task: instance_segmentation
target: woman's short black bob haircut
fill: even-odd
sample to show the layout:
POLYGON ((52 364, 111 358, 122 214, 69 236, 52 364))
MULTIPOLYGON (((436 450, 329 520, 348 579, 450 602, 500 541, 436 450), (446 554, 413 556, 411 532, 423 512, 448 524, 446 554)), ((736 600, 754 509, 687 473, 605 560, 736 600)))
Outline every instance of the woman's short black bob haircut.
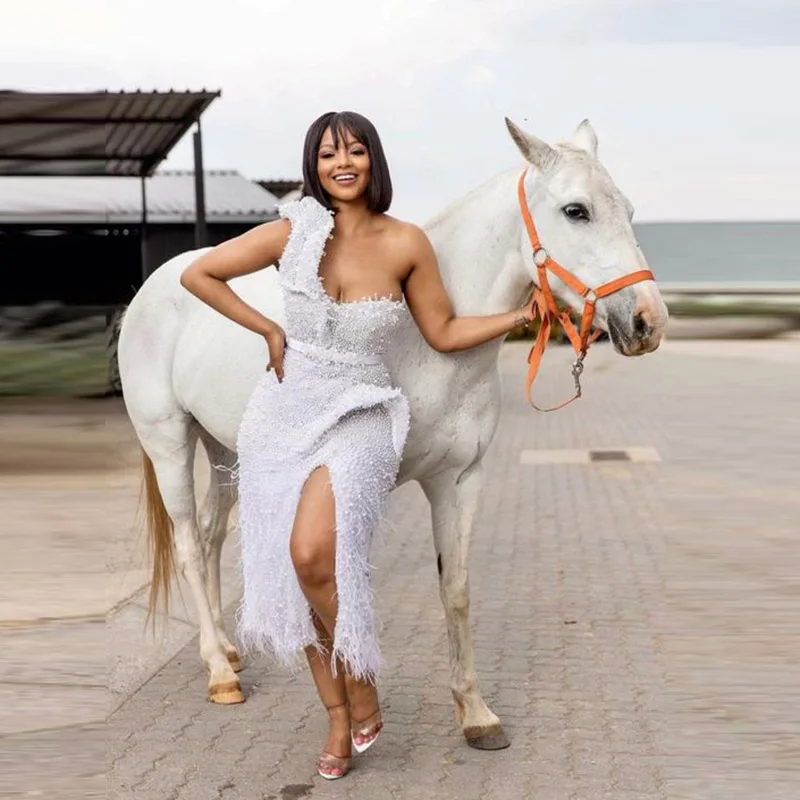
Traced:
POLYGON ((318 173, 318 154, 322 137, 329 127, 332 133, 334 146, 338 148, 340 136, 344 136, 346 131, 366 147, 370 157, 371 174, 366 196, 368 208, 375 213, 385 213, 391 205, 393 192, 389 169, 379 135, 373 124, 365 117, 355 112, 326 112, 312 123, 306 135, 303 156, 303 196, 311 196, 328 209, 333 210, 331 196, 322 188, 318 173))

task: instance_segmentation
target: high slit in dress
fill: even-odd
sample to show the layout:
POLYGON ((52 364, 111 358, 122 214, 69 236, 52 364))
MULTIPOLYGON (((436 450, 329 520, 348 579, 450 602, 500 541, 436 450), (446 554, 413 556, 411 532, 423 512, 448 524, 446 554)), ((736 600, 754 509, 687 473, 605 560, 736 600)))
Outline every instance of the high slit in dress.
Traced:
POLYGON ((338 596, 338 612, 331 657, 341 659, 349 675, 374 681, 381 661, 373 606, 369 556, 372 538, 382 519, 396 479, 409 427, 409 405, 401 390, 393 385, 382 355, 409 311, 404 301, 377 297, 339 304, 326 294, 319 276, 319 264, 333 227, 333 214, 310 196, 281 206, 280 214, 291 222, 291 233, 279 263, 279 279, 284 301, 286 342, 283 383, 270 370, 257 384, 249 400, 238 433, 239 525, 242 549, 243 597, 237 616, 237 636, 245 651, 269 654, 286 667, 298 668, 307 645, 320 647, 307 601, 300 588, 290 556, 289 542, 301 491, 309 475, 319 466, 327 466, 335 499, 336 539, 335 572, 338 596))

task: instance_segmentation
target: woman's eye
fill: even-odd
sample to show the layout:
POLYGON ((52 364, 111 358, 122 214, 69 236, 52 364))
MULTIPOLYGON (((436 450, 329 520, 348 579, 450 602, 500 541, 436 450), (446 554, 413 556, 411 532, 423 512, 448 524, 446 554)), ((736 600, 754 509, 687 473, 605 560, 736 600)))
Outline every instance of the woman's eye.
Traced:
POLYGON ((589 212, 586 206, 580 203, 573 203, 565 206, 562 210, 567 218, 574 221, 589 221, 590 217, 589 212))

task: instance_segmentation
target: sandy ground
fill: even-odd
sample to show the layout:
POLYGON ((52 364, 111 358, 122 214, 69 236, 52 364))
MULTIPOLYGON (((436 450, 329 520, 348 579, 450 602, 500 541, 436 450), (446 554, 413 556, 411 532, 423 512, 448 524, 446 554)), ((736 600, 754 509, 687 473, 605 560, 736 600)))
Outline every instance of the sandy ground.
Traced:
MULTIPOLYGON (((176 591, 170 619, 157 622, 155 633, 145 629, 149 569, 144 535, 138 510, 141 486, 140 449, 120 398, 97 400, 6 400, 0 404, 0 503, 4 549, 0 595, 0 630, 3 634, 4 654, 0 662, 0 737, 32 737, 32 752, 40 751, 49 732, 99 726, 112 710, 196 634, 194 612, 184 587, 176 591)), ((205 489, 205 457, 200 447, 197 460, 197 478, 200 489, 205 489)), ((231 570, 232 558, 227 555, 225 579, 229 593, 236 590, 231 570)), ((3 764, 0 756, 0 796, 4 796, 3 764)), ((90 771, 102 767, 102 751, 90 771)), ((103 774, 96 774, 98 792, 103 774)))

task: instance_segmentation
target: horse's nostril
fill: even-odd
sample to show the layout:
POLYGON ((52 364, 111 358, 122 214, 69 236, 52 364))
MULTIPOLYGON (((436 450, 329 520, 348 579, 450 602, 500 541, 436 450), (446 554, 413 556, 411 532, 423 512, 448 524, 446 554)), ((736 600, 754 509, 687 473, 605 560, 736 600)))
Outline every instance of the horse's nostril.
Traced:
POLYGON ((642 338, 649 334, 650 327, 643 313, 641 312, 636 314, 634 320, 634 332, 637 337, 642 338))

